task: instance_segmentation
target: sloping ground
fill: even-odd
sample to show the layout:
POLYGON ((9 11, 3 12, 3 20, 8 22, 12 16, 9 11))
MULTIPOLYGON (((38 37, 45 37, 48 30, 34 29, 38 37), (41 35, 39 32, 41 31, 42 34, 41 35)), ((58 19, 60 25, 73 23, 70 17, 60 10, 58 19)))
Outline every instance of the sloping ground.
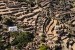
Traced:
MULTIPOLYGON (((1 13, 0 14, 5 15, 10 15, 10 14, 18 19, 16 20, 19 21, 20 21, 27 25, 32 25, 32 26, 31 27, 29 27, 25 28, 26 31, 33 30, 33 29, 36 30, 34 29, 35 27, 35 24, 35 22, 38 15, 41 10, 42 12, 42 8, 39 8, 36 4, 35 7, 31 7, 33 8, 33 12, 30 12, 30 9, 28 6, 27 7, 27 3, 24 2, 23 4, 26 4, 26 5, 23 5, 21 4, 23 3, 15 2, 17 1, 13 2, 15 1, 10 1, 7 3, 2 0, 1 2, 0 0, 0 7, 1 7, 0 11, 1 13), (29 12, 27 11, 28 9, 29 11, 29 12), (33 25, 34 26, 34 27, 33 27, 32 27, 33 25)), ((45 6, 49 4, 49 2, 48 1, 50 0, 44 0, 42 2, 41 0, 41 4, 43 7, 47 7, 45 6)), ((42 28, 41 30, 43 30, 42 28)))
POLYGON ((19 17, 16 18, 20 19, 24 18, 22 19, 27 18, 26 16, 32 17, 33 16, 37 14, 38 12, 39 14, 39 11, 43 10, 40 8, 35 10, 31 13, 25 14, 19 17))
POLYGON ((40 10, 41 11, 43 9, 39 8, 37 9, 35 9, 32 13, 28 13, 28 15, 24 14, 26 15, 23 17, 27 16, 29 17, 27 18, 23 18, 22 16, 20 17, 24 19, 23 20, 24 23, 29 23, 26 25, 33 25, 30 27, 28 27, 23 30, 28 31, 33 30, 31 31, 35 30, 35 22, 37 17, 39 13, 40 10), (38 13, 36 13, 37 11, 38 13), (33 26, 33 27, 32 28, 32 26, 33 26))
POLYGON ((53 22, 53 20, 51 20, 49 24, 46 28, 46 32, 48 32, 50 27, 53 22))
MULTIPOLYGON (((27 21, 28 25, 33 25, 35 28, 35 22, 38 15, 38 13, 34 14, 32 17, 32 15, 28 18, 26 18, 22 21, 26 23, 27 21)), ((33 11, 34 13, 42 10, 43 9, 37 9, 33 11)))
MULTIPOLYGON (((37 14, 32 17, 34 20, 35 22, 36 17, 37 19, 38 14, 37 14)), ((27 19, 26 18, 22 21, 25 22, 29 22, 27 20, 29 19, 27 19)), ((32 19, 29 20, 30 21, 29 24, 33 23, 32 22, 32 19)), ((36 23, 34 23, 34 24, 35 24, 36 23)))
POLYGON ((64 43, 63 44, 64 48, 62 49, 66 50, 70 50, 66 47, 67 45, 66 44, 68 39, 63 40, 64 43))
MULTIPOLYGON (((54 22, 49 28, 49 32, 48 30, 47 34, 52 34, 51 29, 52 31, 52 28, 56 25, 57 21, 58 20, 54 20, 54 22)), ((54 32, 55 34, 55 31, 54 32)))
POLYGON ((58 39, 58 35, 56 34, 56 30, 54 30, 55 25, 56 27, 57 21, 58 20, 52 20, 48 26, 46 27, 47 31, 46 29, 47 33, 47 38, 55 41, 58 39))

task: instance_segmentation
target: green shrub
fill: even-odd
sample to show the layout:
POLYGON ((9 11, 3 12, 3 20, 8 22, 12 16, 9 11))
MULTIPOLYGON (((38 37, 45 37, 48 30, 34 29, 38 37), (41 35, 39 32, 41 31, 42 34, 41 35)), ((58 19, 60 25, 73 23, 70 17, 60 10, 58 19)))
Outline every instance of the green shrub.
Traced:
POLYGON ((10 35, 11 37, 15 37, 19 35, 19 33, 17 32, 11 32, 10 35))
POLYGON ((43 33, 42 37, 46 37, 43 33))
POLYGON ((45 37, 42 37, 41 40, 43 42, 45 42, 45 37))
POLYGON ((0 50, 3 49, 4 45, 1 41, 0 44, 0 50))
POLYGON ((4 44, 1 40, 2 40, 2 36, 0 36, 0 49, 1 50, 4 48, 4 44))
POLYGON ((15 20, 15 18, 11 17, 10 16, 10 20, 15 20))
POLYGON ((57 45, 55 45, 55 50, 60 50, 58 49, 62 50, 62 47, 57 45))
POLYGON ((9 46, 11 45, 7 46, 7 50, 11 50, 11 46, 9 46))
POLYGON ((39 50, 47 50, 48 47, 44 45, 40 46, 39 50))
POLYGON ((59 46, 57 45, 55 45, 55 50, 57 50, 59 46))
POLYGON ((4 20, 6 21, 4 23, 7 25, 12 25, 13 23, 14 22, 10 19, 6 18, 4 20))

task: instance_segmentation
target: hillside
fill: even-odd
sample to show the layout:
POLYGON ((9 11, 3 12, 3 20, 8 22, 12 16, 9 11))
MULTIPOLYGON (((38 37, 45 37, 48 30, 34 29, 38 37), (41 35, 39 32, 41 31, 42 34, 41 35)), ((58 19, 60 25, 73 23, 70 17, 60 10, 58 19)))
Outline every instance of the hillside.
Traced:
POLYGON ((75 1, 73 0, 0 0, 0 50, 75 50, 75 37, 74 39, 75 35, 75 1))

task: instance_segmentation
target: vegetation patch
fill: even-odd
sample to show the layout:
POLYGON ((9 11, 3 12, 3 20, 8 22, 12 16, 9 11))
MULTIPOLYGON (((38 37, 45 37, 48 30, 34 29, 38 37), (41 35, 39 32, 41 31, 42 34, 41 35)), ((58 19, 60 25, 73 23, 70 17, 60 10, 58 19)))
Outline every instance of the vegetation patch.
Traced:
POLYGON ((5 24, 10 26, 13 25, 13 21, 11 19, 5 18, 4 24, 5 22, 5 24))
POLYGON ((48 47, 44 45, 40 46, 39 50, 47 50, 48 47))
MULTIPOLYGON (((16 36, 16 38, 12 42, 11 45, 16 45, 18 49, 19 48, 19 49, 22 48, 23 46, 26 46, 28 42, 31 42, 33 39, 34 38, 33 34, 30 33, 28 32, 21 32, 18 34, 18 36, 16 36)), ((15 36, 15 35, 14 36, 15 36)))
POLYGON ((4 42, 2 42, 2 36, 0 36, 0 50, 2 50, 4 47, 4 42))

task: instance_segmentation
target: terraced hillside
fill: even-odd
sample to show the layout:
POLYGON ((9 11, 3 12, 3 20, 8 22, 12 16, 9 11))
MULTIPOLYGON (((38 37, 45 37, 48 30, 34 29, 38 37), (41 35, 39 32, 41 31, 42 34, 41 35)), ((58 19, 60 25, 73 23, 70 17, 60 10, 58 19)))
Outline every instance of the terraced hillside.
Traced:
MULTIPOLYGON (((23 23, 27 25, 32 25, 32 27, 31 28, 29 28, 29 30, 34 27, 35 28, 35 22, 40 11, 42 11, 42 8, 39 8, 38 5, 35 5, 34 7, 30 7, 30 5, 28 3, 22 2, 21 3, 16 1, 5 1, 5 0, 3 1, 3 0, 0 1, 0 11, 1 13, 0 13, 1 16, 3 16, 3 15, 14 16, 16 19, 18 23, 18 21, 21 21, 23 23), (33 9, 31 10, 31 9, 33 9), (33 11, 31 12, 31 11, 33 11)), ((43 6, 43 3, 44 5, 47 5, 49 3, 48 0, 47 0, 44 2, 44 1, 42 1, 40 2, 42 5, 43 6), (48 2, 47 4, 44 4, 45 2, 48 2)), ((24 30, 26 30, 25 28, 24 30)), ((44 7, 45 7, 45 6, 44 7)))
POLYGON ((1 48, 0 49, 1 50, 1 49, 3 50, 7 49, 5 50, 19 50, 17 49, 26 50, 42 50, 39 48, 41 48, 40 46, 42 45, 47 48, 44 49, 53 50, 60 50, 60 49, 64 50, 68 50, 75 49, 72 47, 75 47, 75 37, 74 39, 75 33, 74 35, 75 31, 75 10, 74 12, 75 8, 74 1, 72 0, 66 0, 68 1, 64 0, 34 0, 36 1, 29 0, 25 1, 27 0, 21 0, 26 2, 18 2, 18 0, 0 0, 0 38, 1 36, 0 40, 0 44, 3 43, 1 44, 6 44, 4 45, 0 45, 1 48), (18 31, 16 32, 20 33, 18 34, 15 32, 8 31, 8 28, 13 26, 17 26, 18 27, 18 31), (31 33, 35 36, 34 37, 34 40, 33 37, 31 37, 31 34, 29 35, 30 32, 31 33), (12 42, 14 42, 12 43, 17 45, 13 45, 11 44, 12 42), (20 44, 22 43, 24 42, 24 44, 20 44), (26 32, 28 33, 29 34, 26 34, 26 32), (23 34, 20 34, 21 32, 23 34), (23 36, 25 37, 20 37, 23 36), (28 35, 30 36, 28 37, 28 35), (22 38, 22 42, 21 40, 22 38), (29 40, 30 38, 30 42, 29 40), (23 39, 24 38, 26 39, 23 39))

